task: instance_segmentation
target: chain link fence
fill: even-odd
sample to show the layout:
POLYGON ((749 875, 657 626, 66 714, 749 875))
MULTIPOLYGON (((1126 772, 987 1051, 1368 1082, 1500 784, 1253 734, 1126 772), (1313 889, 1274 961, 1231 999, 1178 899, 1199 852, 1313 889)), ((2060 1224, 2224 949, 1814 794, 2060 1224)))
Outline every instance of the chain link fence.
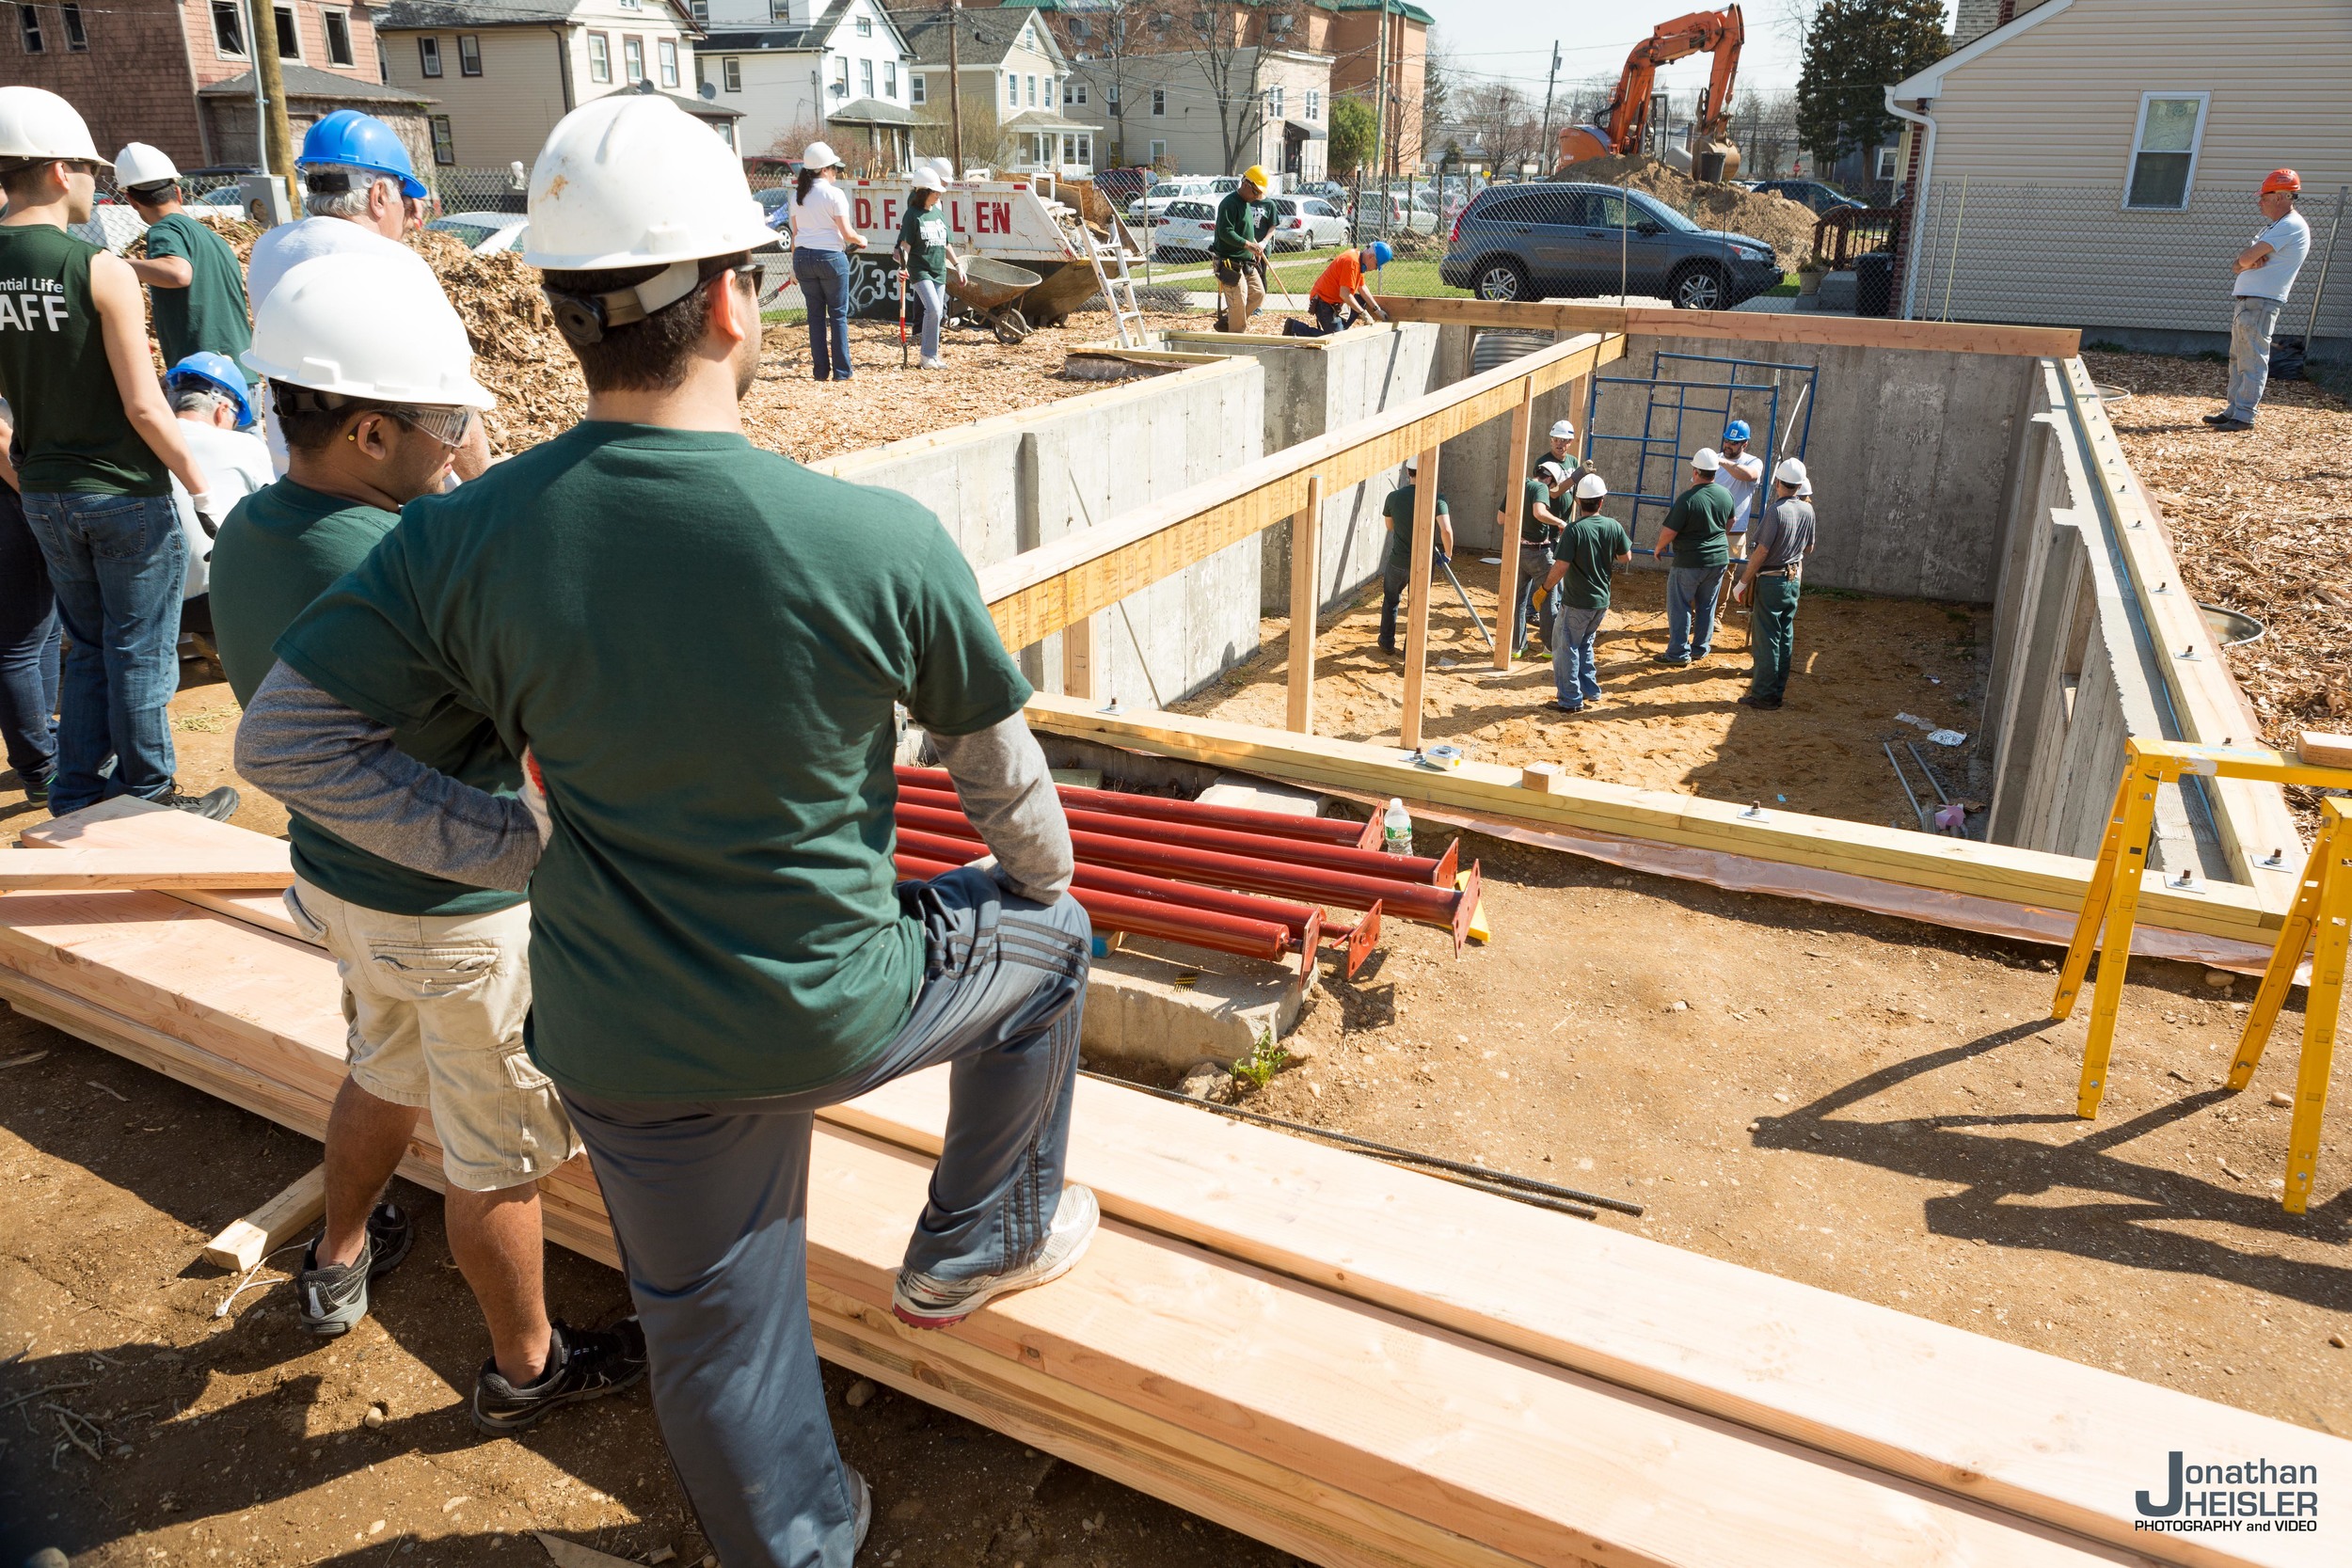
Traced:
MULTIPOLYGON (((2179 209, 2129 208, 2122 186, 2001 183, 1963 179, 1936 181, 1919 205, 1900 286, 1899 313, 1924 319, 2079 326, 2094 341, 2102 329, 2226 334, 2231 323, 2233 260, 2267 224, 2249 193, 2238 189, 2201 189, 2179 209)), ((2352 192, 2307 191, 2299 207, 2312 229, 2312 245, 2276 329, 2283 337, 2352 339, 2352 256, 2339 257, 2337 276, 2328 276, 2352 192)))

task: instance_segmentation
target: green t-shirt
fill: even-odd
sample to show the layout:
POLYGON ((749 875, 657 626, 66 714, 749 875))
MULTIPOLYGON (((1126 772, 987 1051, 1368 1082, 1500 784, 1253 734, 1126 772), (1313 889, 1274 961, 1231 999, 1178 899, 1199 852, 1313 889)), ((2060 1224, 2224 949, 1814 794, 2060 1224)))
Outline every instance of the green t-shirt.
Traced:
POLYGON ((1712 481, 1692 485, 1675 499, 1661 528, 1677 531, 1671 551, 1674 566, 1683 568, 1726 565, 1730 561, 1727 530, 1734 504, 1728 490, 1712 481))
MULTIPOLYGON (((1408 483, 1391 491, 1383 504, 1383 515, 1392 524, 1384 563, 1385 574, 1400 581, 1409 577, 1411 559, 1411 543, 1415 526, 1416 486, 1408 483)), ((1435 512, 1441 515, 1450 515, 1447 500, 1441 496, 1435 500, 1435 512)))
POLYGON ((1211 244, 1212 255, 1221 259, 1237 259, 1249 255, 1248 246, 1272 231, 1278 219, 1271 204, 1263 200, 1248 201, 1238 189, 1225 195, 1217 206, 1211 244))
POLYGON ((689 1101, 792 1094, 837 1082, 880 1053, 908 1016, 924 974, 923 930, 894 896, 894 701, 937 734, 972 734, 1015 714, 1031 694, 982 604, 971 568, 932 514, 899 494, 818 476, 737 436, 588 420, 445 495, 418 499, 363 564, 313 605, 277 643, 278 657, 349 706, 394 726, 421 724, 458 703, 486 712, 511 750, 529 745, 547 783, 553 833, 532 879, 531 1055, 564 1086, 619 1099, 689 1101))
POLYGON ((154 330, 167 369, 195 352, 209 351, 227 356, 242 371, 249 387, 261 380, 238 356, 250 345, 250 328, 243 272, 230 246, 201 222, 181 212, 161 218, 146 231, 147 254, 151 261, 176 256, 188 261, 193 278, 184 290, 151 286, 149 291, 154 330))
POLYGON ((1567 568, 1558 587, 1564 606, 1584 610, 1606 610, 1610 604, 1611 578, 1617 558, 1630 553, 1631 542, 1623 527, 1606 515, 1598 514, 1572 520, 1550 547, 1551 561, 1567 568))
POLYGON ((1535 507, 1540 504, 1549 508, 1551 503, 1550 488, 1541 478, 1532 476, 1524 482, 1521 522, 1521 544, 1531 546, 1545 546, 1556 538, 1559 531, 1550 524, 1539 522, 1535 516, 1535 507))
POLYGON ((169 494, 170 476, 126 415, 105 349, 102 324, 89 290, 90 261, 101 249, 51 224, 0 225, 0 394, 13 409, 22 493, 74 493, 154 497, 169 494))
POLYGON ((904 247, 911 280, 927 280, 945 285, 948 234, 946 216, 939 205, 927 210, 909 209, 902 221, 898 243, 904 247))
MULTIPOLYGON (((319 493, 285 478, 243 499, 221 527, 211 560, 211 604, 219 660, 241 705, 249 701, 276 660, 272 644, 311 602, 363 561, 399 520, 399 515, 319 493)), ((295 870, 308 881, 350 903, 389 913, 440 916, 481 915, 522 903, 521 894, 476 887, 421 873, 369 853, 295 814, 288 823, 295 870)), ((519 784, 519 765, 482 711, 453 702, 424 723, 395 728, 397 748, 422 763, 486 790, 512 795, 519 784)))

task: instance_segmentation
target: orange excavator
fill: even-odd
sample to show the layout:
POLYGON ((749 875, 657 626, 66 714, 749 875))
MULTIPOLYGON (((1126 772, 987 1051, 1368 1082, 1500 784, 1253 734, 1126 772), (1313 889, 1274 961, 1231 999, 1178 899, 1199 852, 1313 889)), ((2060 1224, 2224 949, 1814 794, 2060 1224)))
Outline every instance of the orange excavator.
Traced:
POLYGON ((1732 87, 1745 31, 1740 8, 1734 4, 1722 10, 1694 12, 1662 24, 1632 51, 1598 124, 1567 127, 1559 134, 1559 164, 1563 166, 1610 155, 1636 155, 1642 150, 1651 113, 1656 69, 1702 51, 1713 54, 1713 70, 1693 126, 1691 172, 1700 177, 1729 181, 1739 172, 1739 152, 1728 133, 1732 87), (1714 153, 1724 157, 1720 173, 1712 168, 1714 153))

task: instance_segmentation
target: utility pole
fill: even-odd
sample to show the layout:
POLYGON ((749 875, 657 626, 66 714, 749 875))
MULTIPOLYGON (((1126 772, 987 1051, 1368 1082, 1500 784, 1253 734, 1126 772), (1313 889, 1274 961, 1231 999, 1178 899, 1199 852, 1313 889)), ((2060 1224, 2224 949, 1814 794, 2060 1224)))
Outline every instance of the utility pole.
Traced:
POLYGON ((959 39, 961 0, 949 0, 950 23, 948 46, 950 117, 950 156, 953 166, 950 179, 961 182, 965 166, 963 156, 960 45, 959 39))
POLYGON ((265 153, 263 161, 265 172, 276 172, 285 179, 290 205, 298 211, 302 198, 297 184, 290 126, 287 116, 273 0, 251 0, 248 11, 252 36, 250 52, 257 78, 257 106, 262 121, 256 132, 265 153))
POLYGON ((1553 166, 1555 160, 1551 148, 1551 119, 1556 79, 1562 65, 1561 45, 1555 40, 1541 124, 1541 131, 1537 146, 1537 159, 1540 169, 1548 171, 1553 166))
POLYGON ((1381 14, 1375 52, 1375 89, 1374 104, 1375 113, 1375 151, 1381 176, 1384 198, 1386 194, 1389 165, 1386 137, 1389 88, 1387 57, 1389 36, 1387 21, 1389 0, 1381 0, 1381 14))

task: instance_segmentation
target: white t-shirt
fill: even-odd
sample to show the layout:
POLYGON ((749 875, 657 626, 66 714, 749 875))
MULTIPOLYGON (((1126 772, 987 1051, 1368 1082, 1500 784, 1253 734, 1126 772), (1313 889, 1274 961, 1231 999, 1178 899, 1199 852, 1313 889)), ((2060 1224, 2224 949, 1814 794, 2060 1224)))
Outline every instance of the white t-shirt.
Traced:
MULTIPOLYGON (((433 277, 429 264, 414 249, 351 220, 328 216, 310 216, 271 229, 256 239, 248 263, 246 285, 249 301, 257 321, 263 302, 284 275, 301 262, 322 256, 345 253, 395 256, 408 260, 433 277)), ((283 437, 265 393, 256 389, 265 402, 262 411, 267 449, 278 474, 285 473, 289 461, 283 437)))
POLYGON ((1736 457, 1726 454, 1722 456, 1717 481, 1730 492, 1735 508, 1726 531, 1731 533, 1744 533, 1749 526, 1753 503, 1763 474, 1763 460, 1752 452, 1736 457))
POLYGON ((2310 226, 2301 214, 2292 210, 2256 235, 2253 243, 2268 243, 2273 250, 2261 265, 2237 274, 2233 288, 2233 296, 2253 295, 2284 301, 2310 249, 2310 226))
MULTIPOLYGON (((178 421, 179 431, 208 483, 215 522, 224 519, 238 500, 275 481, 272 461, 263 441, 250 433, 225 429, 183 418, 178 421)), ((204 533, 186 488, 173 476, 170 490, 189 549, 183 599, 199 597, 209 591, 209 559, 215 541, 204 533)))
POLYGON ((842 252, 847 246, 834 217, 847 224, 850 219, 850 199, 834 180, 819 179, 812 184, 807 201, 792 203, 793 242, 796 248, 842 252))

